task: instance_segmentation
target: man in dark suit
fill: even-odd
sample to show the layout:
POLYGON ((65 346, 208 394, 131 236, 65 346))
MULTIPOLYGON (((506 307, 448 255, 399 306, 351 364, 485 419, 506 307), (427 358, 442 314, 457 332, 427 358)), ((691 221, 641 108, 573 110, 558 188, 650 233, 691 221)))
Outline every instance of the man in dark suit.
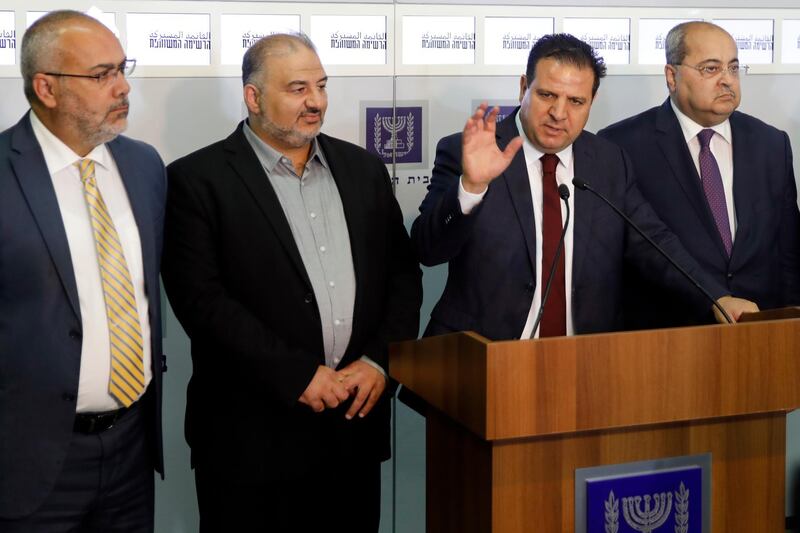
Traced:
MULTIPOLYGON (((667 36, 665 76, 670 95, 663 104, 601 130, 598 134, 615 142, 630 154, 642 194, 701 267, 728 291, 754 301, 761 309, 800 304, 800 221, 789 137, 784 133, 748 115, 735 111, 740 101, 740 75, 746 68, 739 65, 736 43, 724 29, 706 22, 689 22, 674 27, 667 36)), ((659 327, 706 323, 712 318, 707 311, 687 312, 673 295, 632 272, 626 295, 626 319, 632 327, 659 327), (652 297, 661 302, 659 306, 649 305, 652 297)))
POLYGON ((25 32, 21 48, 21 65, 25 94, 32 108, 16 125, 0 134, 0 532, 147 532, 153 530, 154 469, 163 472, 160 417, 162 359, 158 277, 166 187, 164 164, 151 146, 120 136, 127 124, 129 86, 126 79, 133 67, 113 34, 95 19, 73 11, 56 11, 42 17, 25 32))
POLYGON ((543 36, 531 50, 526 73, 520 80, 520 107, 503 121, 495 125, 496 108, 487 115, 484 103, 468 121, 463 132, 440 140, 431 184, 412 228, 412 240, 424 265, 450 263, 445 291, 433 311, 426 335, 471 329, 491 339, 527 338, 532 335, 550 336, 618 330, 622 325, 620 298, 624 283, 622 264, 630 261, 647 276, 682 294, 688 307, 708 309, 712 306, 607 206, 587 191, 572 191, 572 177, 582 178, 623 210, 706 287, 734 317, 753 305, 728 296, 725 290, 697 268, 638 192, 629 160, 619 147, 582 130, 605 67, 589 45, 568 34, 543 36), (573 218, 567 232, 563 255, 556 252, 563 221, 558 185, 569 187, 573 218), (556 265, 551 292, 542 315, 540 331, 533 331, 546 281, 554 260, 556 265))
POLYGON ((193 371, 188 393, 186 432, 196 476, 201 531, 378 531, 380 513, 380 462, 389 457, 389 404, 386 392, 387 342, 417 337, 422 278, 383 162, 357 146, 319 133, 327 105, 327 76, 309 39, 303 35, 275 35, 261 39, 246 52, 243 63, 244 98, 250 115, 228 138, 171 163, 163 275, 169 298, 192 343, 193 371))

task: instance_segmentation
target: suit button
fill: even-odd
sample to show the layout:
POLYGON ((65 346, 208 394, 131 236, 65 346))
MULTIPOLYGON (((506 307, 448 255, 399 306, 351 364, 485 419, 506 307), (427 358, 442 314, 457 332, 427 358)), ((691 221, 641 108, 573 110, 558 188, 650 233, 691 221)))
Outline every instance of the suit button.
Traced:
POLYGON ((535 288, 535 285, 532 283, 528 283, 526 286, 526 291, 529 292, 534 292, 535 288))
POLYGON ((76 399, 74 395, 69 393, 65 393, 62 395, 62 399, 65 401, 70 402, 74 402, 75 400, 76 399))
POLYGON ((79 331, 73 329, 69 331, 69 337, 73 339, 81 339, 82 335, 81 334, 79 331))
POLYGON ((734 274, 730 272, 727 273, 727 278, 728 280, 732 280, 734 276, 734 274))
POLYGON ((312 303, 313 301, 313 294, 311 293, 307 293, 304 298, 304 302, 308 304, 312 303))

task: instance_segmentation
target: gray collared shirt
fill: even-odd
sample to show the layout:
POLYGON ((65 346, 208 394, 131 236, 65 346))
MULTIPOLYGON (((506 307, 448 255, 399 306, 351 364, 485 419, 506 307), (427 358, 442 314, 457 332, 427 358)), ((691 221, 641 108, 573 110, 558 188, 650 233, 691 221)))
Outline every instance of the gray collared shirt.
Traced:
POLYGON ((312 286, 321 319, 326 365, 336 369, 344 354, 351 336, 356 284, 349 234, 339 192, 324 155, 316 139, 312 143, 311 154, 300 177, 295 173, 291 160, 262 141, 245 122, 244 135, 253 148, 280 202, 312 286))

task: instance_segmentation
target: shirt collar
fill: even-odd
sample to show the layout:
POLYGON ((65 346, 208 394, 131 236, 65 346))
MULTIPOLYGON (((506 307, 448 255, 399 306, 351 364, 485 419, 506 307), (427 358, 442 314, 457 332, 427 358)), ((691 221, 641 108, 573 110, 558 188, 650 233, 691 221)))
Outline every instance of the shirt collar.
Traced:
MULTIPOLYGON (((521 123, 520 113, 518 112, 515 117, 515 121, 517 129, 523 140, 523 148, 527 160, 533 161, 538 160, 545 154, 534 146, 532 142, 527 137, 521 123)), ((559 164, 564 166, 567 169, 571 168, 573 161, 573 150, 572 143, 561 151, 555 154, 559 159, 559 164)))
POLYGON ((718 134, 730 145, 732 144, 731 128, 729 118, 717 125, 710 128, 706 128, 697 123, 686 115, 679 109, 670 97, 670 104, 678 120, 685 139, 687 143, 698 135, 698 133, 704 129, 712 129, 718 134))
MULTIPOLYGON (((284 156, 282 153, 263 141, 252 129, 249 124, 249 118, 244 121, 243 132, 253 148, 260 156, 261 161, 267 171, 271 172, 284 156)), ((329 169, 327 162, 316 137, 311 142, 311 149, 308 161, 318 160, 323 167, 329 169)))
POLYGON ((110 169, 111 157, 106 144, 97 145, 85 158, 78 155, 44 125, 32 109, 29 115, 34 134, 41 148, 49 173, 53 175, 83 159, 90 159, 104 169, 110 169))

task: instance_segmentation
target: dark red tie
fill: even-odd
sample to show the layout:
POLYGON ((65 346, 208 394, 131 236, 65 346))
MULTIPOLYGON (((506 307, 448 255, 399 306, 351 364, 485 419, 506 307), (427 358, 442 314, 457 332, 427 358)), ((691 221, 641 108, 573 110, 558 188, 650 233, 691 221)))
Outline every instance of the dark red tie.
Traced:
MULTIPOLYGON (((556 177, 556 170, 559 160, 555 154, 545 154, 541 157, 542 165, 543 187, 542 246, 541 286, 541 295, 543 299, 547 281, 556 253, 562 230, 561 204, 556 177)), ((566 335, 565 261, 565 254, 563 250, 559 258, 548 298, 545 304, 541 322, 539 337, 561 336, 566 335)))

